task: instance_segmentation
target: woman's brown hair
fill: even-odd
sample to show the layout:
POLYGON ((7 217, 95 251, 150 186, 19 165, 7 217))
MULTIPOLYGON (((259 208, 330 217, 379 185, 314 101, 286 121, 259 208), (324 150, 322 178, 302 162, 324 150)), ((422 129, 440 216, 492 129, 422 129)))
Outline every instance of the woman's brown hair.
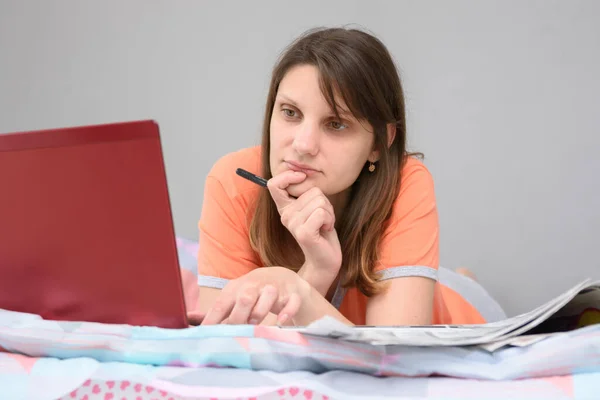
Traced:
MULTIPOLYGON (((381 153, 374 172, 369 172, 366 164, 351 189, 351 195, 342 216, 336 225, 342 251, 341 283, 345 287, 356 287, 368 297, 380 291, 374 267, 378 259, 378 246, 400 188, 401 169, 406 157, 406 135, 405 106, 402 86, 394 61, 381 41, 372 35, 357 29, 335 28, 320 28, 306 32, 287 47, 275 65, 266 103, 262 135, 262 175, 269 180, 272 176, 269 159, 270 149, 270 122, 279 85, 286 73, 292 68, 299 65, 312 65, 319 70, 321 91, 335 114, 339 118, 336 96, 343 101, 357 120, 369 122, 374 132, 374 144, 381 153), (388 145, 388 124, 395 124, 396 132, 393 142, 388 145)), ((250 226, 250 242, 266 266, 278 265, 297 271, 304 263, 304 256, 298 244, 281 222, 279 213, 268 191, 261 191, 250 226)))

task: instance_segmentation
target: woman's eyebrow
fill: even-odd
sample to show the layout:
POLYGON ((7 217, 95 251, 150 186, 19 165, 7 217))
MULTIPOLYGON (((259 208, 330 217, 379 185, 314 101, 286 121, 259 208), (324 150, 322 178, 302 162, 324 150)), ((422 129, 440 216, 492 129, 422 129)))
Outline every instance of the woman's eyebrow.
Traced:
MULTIPOLYGON (((339 116, 348 118, 352 118, 353 116, 351 112, 342 108, 338 106, 337 109, 339 116)), ((331 115, 335 115, 335 114, 332 109, 331 111, 331 115)))
POLYGON ((277 97, 278 100, 281 101, 289 103, 292 105, 297 106, 297 103, 292 99, 288 96, 284 94, 278 94, 277 97))
MULTIPOLYGON (((298 107, 299 107, 296 101, 295 101, 289 96, 281 93, 277 95, 276 100, 283 102, 288 103, 293 106, 298 107)), ((352 119, 353 118, 353 114, 348 110, 347 110, 339 105, 337 105, 337 110, 340 117, 344 117, 352 119)), ((335 116, 335 115, 334 111, 330 109, 328 112, 331 116, 335 116)))

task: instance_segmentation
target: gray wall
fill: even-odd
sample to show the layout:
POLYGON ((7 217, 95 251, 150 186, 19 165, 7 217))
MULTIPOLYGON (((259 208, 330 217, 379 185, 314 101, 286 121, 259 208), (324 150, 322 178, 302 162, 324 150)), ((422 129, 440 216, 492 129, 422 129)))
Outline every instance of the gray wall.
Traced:
POLYGON ((401 67, 408 101, 411 149, 423 151, 436 181, 442 232, 441 245, 442 264, 448 267, 470 266, 511 315, 530 309, 585 277, 600 279, 598 255, 600 143, 600 78, 600 1, 310 1, 295 2, 275 1, 44 1, 0 0, 0 132, 154 118, 161 126, 177 234, 195 238, 201 208, 204 177, 215 160, 226 152, 258 143, 263 104, 271 67, 280 49, 304 29, 317 25, 361 24, 383 38, 401 67))

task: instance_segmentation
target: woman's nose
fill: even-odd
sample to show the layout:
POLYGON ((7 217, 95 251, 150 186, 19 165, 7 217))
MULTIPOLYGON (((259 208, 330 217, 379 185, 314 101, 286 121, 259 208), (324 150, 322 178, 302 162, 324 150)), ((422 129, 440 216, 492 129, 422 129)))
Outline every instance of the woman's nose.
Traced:
POLYGON ((320 132, 318 127, 313 124, 305 123, 299 129, 294 138, 293 147, 299 154, 304 155, 309 155, 313 156, 317 154, 319 150, 319 138, 320 132))

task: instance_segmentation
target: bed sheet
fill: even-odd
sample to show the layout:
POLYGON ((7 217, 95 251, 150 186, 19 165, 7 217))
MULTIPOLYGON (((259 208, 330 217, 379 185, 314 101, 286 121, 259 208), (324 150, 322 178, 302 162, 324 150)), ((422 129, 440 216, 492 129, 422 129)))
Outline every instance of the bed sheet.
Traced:
POLYGON ((37 315, 0 310, 0 399, 101 399, 105 400, 186 399, 211 398, 220 399, 343 398, 422 398, 441 399, 466 398, 472 394, 478 398, 554 398, 587 399, 598 390, 600 379, 600 325, 594 325, 553 336, 526 347, 510 347, 491 352, 475 347, 440 347, 378 346, 310 336, 274 327, 217 325, 174 330, 151 327, 43 320, 37 315))
MULTIPOLYGON (((89 400, 272 399, 432 399, 499 398, 580 399, 596 398, 600 380, 600 324, 555 336, 523 348, 505 348, 492 353, 473 347, 436 347, 376 346, 305 335, 272 327, 250 326, 195 327, 179 330, 79 322, 47 321, 36 315, 0 310, 0 400, 34 399, 38 400, 73 399, 89 400)), ((192 305, 197 292, 193 243, 178 240, 187 304, 192 305)))
MULTIPOLYGON (((523 399, 597 399, 600 373, 593 373, 502 381, 432 377, 376 377, 351 371, 331 371, 320 374, 305 371, 283 372, 204 367, 161 367, 116 363, 100 363, 91 359, 79 359, 61 360, 50 358, 35 359, 24 356, 11 356, 11 360, 20 366, 22 373, 12 372, 9 381, 0 385, 0 399, 71 400, 183 400, 194 399, 267 400, 386 399, 523 399)), ((0 377, 0 381, 9 377, 5 370, 0 377)), ((0 365, 4 365, 8 360, 0 360, 0 365)))

